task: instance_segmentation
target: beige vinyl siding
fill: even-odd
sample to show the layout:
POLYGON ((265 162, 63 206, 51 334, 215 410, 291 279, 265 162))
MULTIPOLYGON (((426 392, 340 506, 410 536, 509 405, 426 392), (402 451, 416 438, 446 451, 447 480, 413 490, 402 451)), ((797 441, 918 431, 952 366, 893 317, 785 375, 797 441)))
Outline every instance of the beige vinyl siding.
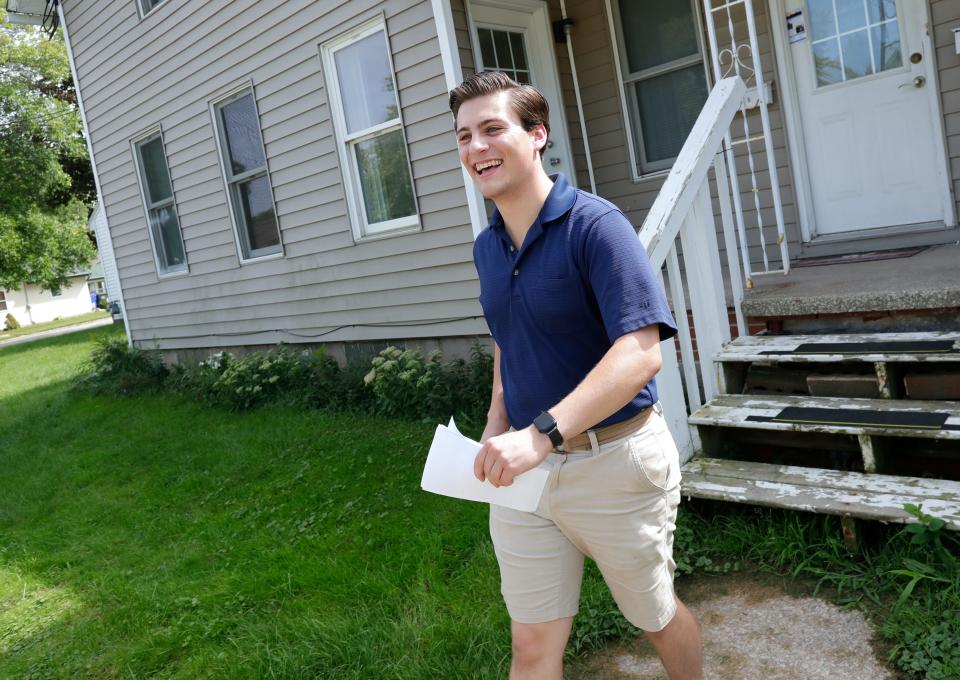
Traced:
POLYGON ((324 340, 349 340, 486 333, 477 301, 478 285, 472 263, 472 236, 454 137, 451 133, 441 59, 430 3, 424 0, 260 3, 249 0, 228 3, 169 0, 141 21, 133 0, 91 0, 66 4, 65 8, 133 337, 171 349, 298 340, 280 329, 313 336, 347 325, 324 340), (385 17, 422 225, 421 232, 353 243, 318 51, 318 45, 382 13, 385 17), (209 112, 209 101, 243 83, 253 83, 285 256, 239 264, 209 112), (157 280, 128 139, 158 122, 162 126, 190 270, 189 276, 157 280), (414 325, 388 329, 372 326, 397 322, 414 325), (437 324, 441 319, 471 317, 467 322, 437 324))
POLYGON ((950 168, 953 191, 958 217, 960 217, 960 56, 955 52, 953 28, 960 27, 960 4, 955 0, 930 0, 930 10, 933 28, 933 38, 946 137, 947 153, 950 168))

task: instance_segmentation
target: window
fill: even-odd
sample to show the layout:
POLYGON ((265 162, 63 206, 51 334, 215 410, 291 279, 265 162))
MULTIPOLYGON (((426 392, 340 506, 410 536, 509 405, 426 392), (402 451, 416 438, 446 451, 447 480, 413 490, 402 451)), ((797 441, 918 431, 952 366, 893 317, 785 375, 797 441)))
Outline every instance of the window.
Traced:
POLYGON ((7 304, 4 291, 0 291, 0 311, 4 311, 7 310, 7 304))
POLYGON ((159 275, 165 275, 187 271, 187 261, 161 133, 154 130, 145 137, 133 142, 135 162, 138 170, 138 176, 157 267, 159 275))
POLYGON ((231 213, 239 241, 242 261, 282 252, 279 229, 266 162, 258 115, 252 88, 248 86, 213 104, 213 114, 231 213))
POLYGON ((386 32, 381 17, 321 47, 327 93, 338 143, 338 150, 351 221, 357 238, 419 227, 419 220, 386 32))
POLYGON ((614 5, 624 98, 628 109, 639 175, 670 168, 698 117, 708 95, 705 69, 700 48, 698 21, 692 0, 669 2, 658 0, 610 0, 614 5))
POLYGON ((147 15, 151 10, 164 2, 166 0, 138 0, 140 4, 142 15, 147 15))
POLYGON ((846 0, 809 0, 811 45, 814 57, 818 87, 861 77, 903 66, 896 5, 895 0, 873 0, 869 2, 846 0))

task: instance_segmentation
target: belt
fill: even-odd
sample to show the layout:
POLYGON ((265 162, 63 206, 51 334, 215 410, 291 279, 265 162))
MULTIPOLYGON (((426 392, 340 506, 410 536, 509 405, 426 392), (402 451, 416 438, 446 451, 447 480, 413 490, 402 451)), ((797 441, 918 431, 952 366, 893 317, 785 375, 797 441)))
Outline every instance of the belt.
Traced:
MULTIPOLYGON (((660 412, 659 403, 643 410, 636 415, 624 421, 607 426, 595 429, 593 431, 600 445, 625 437, 640 429, 654 412, 660 412)), ((563 452, 569 452, 574 450, 591 448, 591 441, 587 431, 565 439, 563 445, 563 452)))

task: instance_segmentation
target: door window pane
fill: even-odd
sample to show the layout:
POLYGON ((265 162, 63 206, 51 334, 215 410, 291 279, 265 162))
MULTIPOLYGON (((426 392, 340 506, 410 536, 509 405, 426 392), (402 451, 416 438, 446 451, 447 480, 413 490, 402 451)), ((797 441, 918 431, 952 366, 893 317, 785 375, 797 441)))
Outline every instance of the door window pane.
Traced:
POLYGON ((481 51, 481 61, 483 70, 495 70, 504 72, 515 81, 525 85, 531 83, 523 34, 519 33, 486 28, 478 28, 478 35, 481 51))
POLYGON ((852 31, 864 28, 866 24, 866 18, 863 0, 835 0, 838 26, 841 33, 852 31))
POLYGON ((840 63, 840 54, 838 42, 836 38, 813 44, 813 49, 818 86, 828 85, 833 83, 842 82, 843 78, 840 63))
POLYGON ((642 146, 646 162, 653 162, 672 158, 677 156, 702 109, 705 98, 706 84, 703 65, 696 65, 635 83, 635 95, 643 133, 642 146))
POLYGON ((359 172, 367 223, 373 224, 411 215, 416 212, 404 140, 401 130, 398 129, 355 144, 356 159, 359 172))
POLYGON ((872 74, 870 49, 866 29, 849 34, 840 37, 845 79, 847 80, 872 74))
POLYGON ((867 0, 868 13, 870 22, 875 23, 897 18, 895 0, 867 0))
POLYGON ((237 185, 250 251, 255 251, 279 245, 279 235, 269 182, 266 175, 261 175, 251 180, 242 182, 237 185))
POLYGON ((872 44, 874 52, 874 60, 877 70, 881 71, 898 68, 903 65, 898 26, 898 22, 892 21, 871 28, 872 34, 872 44))
POLYGON ((159 136, 139 145, 146 182, 147 196, 148 203, 153 204, 169 199, 172 195, 172 191, 161 139, 159 136))
POLYGON ((174 205, 169 205, 153 210, 149 214, 155 240, 159 246, 159 258, 166 269, 173 269, 185 264, 186 258, 174 205))
POLYGON ((836 26, 832 0, 808 0, 810 31, 813 40, 820 40, 836 35, 836 26))
POLYGON ((334 52, 334 56, 347 131, 351 134, 400 117, 389 61, 384 33, 379 31, 334 52))
POLYGON ((629 72, 634 73, 684 57, 699 53, 696 31, 696 22, 693 16, 691 3, 685 0, 620 0, 619 5, 623 34, 626 39, 625 48, 629 72))
POLYGON ((220 110, 224 134, 227 143, 229 159, 232 173, 236 175, 262 167, 265 163, 259 131, 259 124, 252 94, 247 94, 221 106, 220 110))

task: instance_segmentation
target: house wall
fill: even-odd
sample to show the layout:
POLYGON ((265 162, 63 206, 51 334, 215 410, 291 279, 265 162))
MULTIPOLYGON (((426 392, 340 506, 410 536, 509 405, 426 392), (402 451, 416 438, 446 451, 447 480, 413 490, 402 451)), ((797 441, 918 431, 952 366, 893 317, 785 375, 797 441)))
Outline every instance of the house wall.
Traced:
POLYGON ((955 0, 930 0, 930 12, 933 31, 933 42, 936 55, 941 102, 944 118, 944 126, 953 190, 953 195, 958 216, 960 216, 960 56, 955 52, 953 29, 960 27, 960 4, 955 0))
POLYGON ((6 310, 0 311, 0 322, 8 313, 13 315, 21 326, 52 321, 56 319, 81 315, 93 311, 85 276, 70 277, 68 285, 63 288, 59 296, 53 296, 51 292, 30 283, 17 291, 5 290, 6 310))
POLYGON ((155 342, 165 349, 322 340, 347 341, 487 334, 477 299, 479 288, 472 262, 472 236, 454 138, 450 130, 442 65, 430 3, 422 0, 291 1, 280 3, 168 0, 141 20, 134 0, 77 0, 64 6, 133 340, 155 342), (354 243, 349 220, 317 46, 381 13, 385 16, 422 225, 419 233, 354 243), (285 255, 281 258, 239 264, 209 111, 210 99, 244 82, 253 82, 285 255), (157 276, 129 140, 157 123, 161 125, 189 266, 188 275, 163 278, 157 276))

